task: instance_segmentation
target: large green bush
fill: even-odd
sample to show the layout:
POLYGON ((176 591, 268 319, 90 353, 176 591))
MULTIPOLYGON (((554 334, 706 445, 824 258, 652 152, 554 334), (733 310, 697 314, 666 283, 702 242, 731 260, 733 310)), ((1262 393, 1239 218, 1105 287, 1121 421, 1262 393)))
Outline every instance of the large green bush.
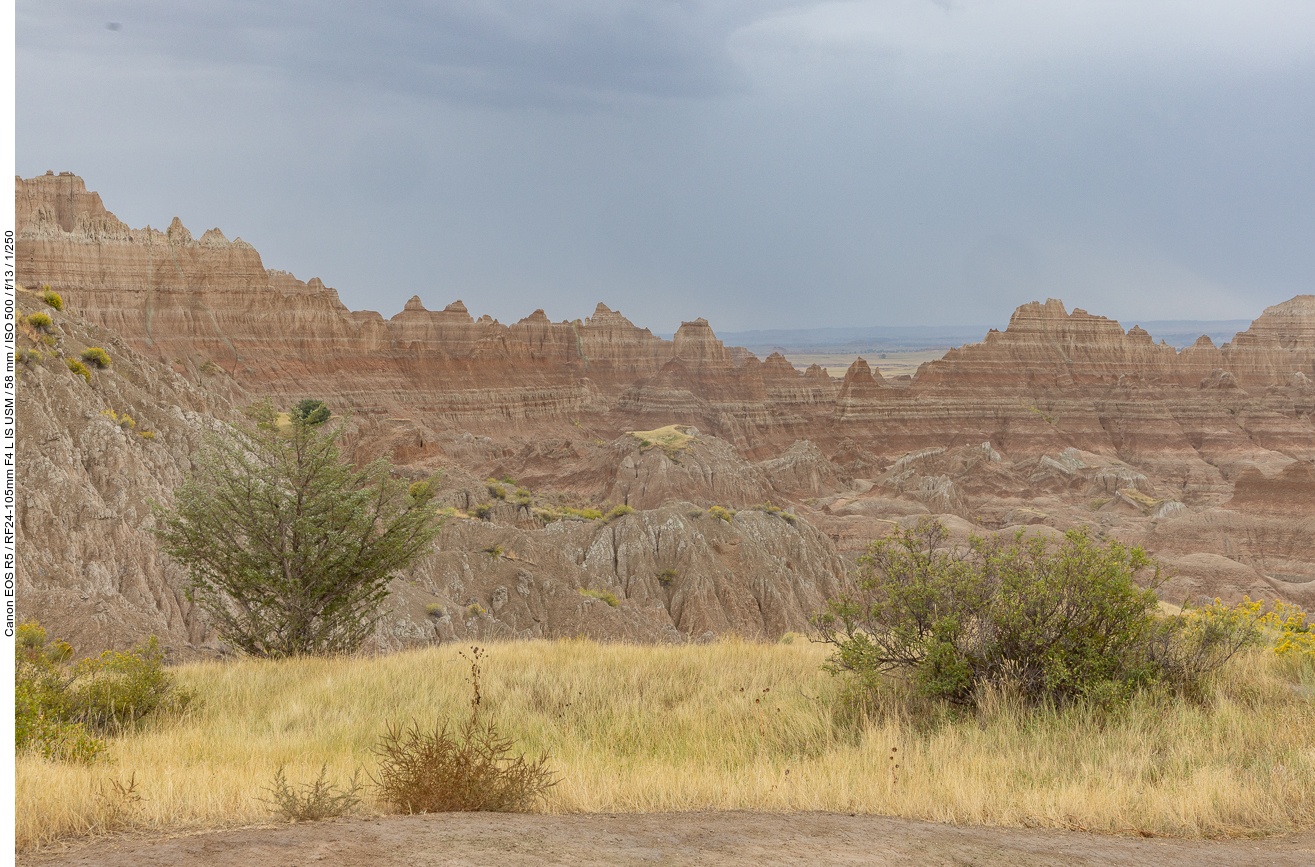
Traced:
POLYGON ((1057 545, 1042 538, 970 539, 966 546, 953 546, 940 522, 924 519, 914 529, 897 531, 872 545, 861 559, 857 591, 832 602, 817 620, 822 639, 837 648, 828 665, 833 672, 850 671, 872 684, 891 674, 921 697, 963 705, 973 704, 984 686, 1005 688, 1029 702, 1061 704, 1080 699, 1106 706, 1119 703, 1142 687, 1161 686, 1187 694, 1199 692, 1206 678, 1255 635, 1254 623, 1239 622, 1205 629, 1185 618, 1159 618, 1155 589, 1160 583, 1159 565, 1141 549, 1093 539, 1083 530, 1069 531, 1057 545))
POLYGON ((19 626, 16 639, 15 707, 16 749, 33 749, 48 759, 89 762, 98 757, 106 747, 100 736, 121 731, 153 713, 184 710, 192 700, 191 693, 176 686, 172 676, 163 669, 163 655, 154 636, 127 652, 106 651, 99 656, 71 664, 72 648, 65 640, 48 641, 44 629, 32 620, 19 626))

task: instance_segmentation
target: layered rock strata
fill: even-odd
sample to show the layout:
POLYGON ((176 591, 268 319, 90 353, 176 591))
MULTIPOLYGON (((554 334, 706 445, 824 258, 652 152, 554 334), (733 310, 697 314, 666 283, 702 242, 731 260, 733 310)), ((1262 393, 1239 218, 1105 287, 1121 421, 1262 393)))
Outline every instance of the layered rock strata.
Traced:
MULTIPOLYGON (((910 381, 895 383, 860 358, 838 383, 817 366, 800 373, 779 353, 764 359, 721 343, 705 320, 684 322, 672 340, 664 340, 602 304, 584 320, 553 322, 541 309, 511 326, 473 315, 459 300, 432 312, 415 296, 393 318, 345 309, 332 288, 266 268, 251 245, 212 229, 197 239, 175 219, 166 230, 127 228, 76 175, 51 175, 17 182, 19 282, 54 287, 95 324, 120 331, 129 346, 233 401, 267 394, 281 401, 313 395, 355 414, 353 447, 363 456, 384 450, 418 474, 446 467, 474 479, 505 475, 583 502, 651 509, 671 500, 744 506, 769 499, 792 501, 845 551, 920 514, 936 514, 984 531, 1023 526, 1056 530, 1083 525, 1153 546, 1175 563, 1196 555, 1225 557, 1292 596, 1315 570, 1302 523, 1310 512, 1303 471, 1315 457, 1315 296, 1303 295, 1266 309, 1251 327, 1220 347, 1205 337, 1179 352, 1145 333, 1051 299, 1018 307, 1008 326, 923 366, 910 381), (686 455, 634 448, 624 433, 674 424, 697 427, 703 443, 686 455)), ((1198 575, 1242 575, 1191 561, 1198 575)))

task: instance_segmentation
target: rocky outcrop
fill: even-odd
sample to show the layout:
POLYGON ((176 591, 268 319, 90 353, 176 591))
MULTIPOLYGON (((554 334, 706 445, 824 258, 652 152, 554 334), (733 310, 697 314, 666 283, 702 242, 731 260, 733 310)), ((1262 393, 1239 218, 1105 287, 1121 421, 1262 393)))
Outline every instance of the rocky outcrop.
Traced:
POLYGON ((393 610, 379 633, 384 647, 456 639, 589 637, 596 639, 673 643, 731 634, 772 641, 788 631, 807 631, 808 617, 842 589, 846 569, 827 538, 806 523, 748 509, 723 520, 688 503, 674 502, 657 509, 636 512, 610 522, 561 520, 538 530, 455 518, 439 540, 436 553, 415 567, 396 587, 393 610))

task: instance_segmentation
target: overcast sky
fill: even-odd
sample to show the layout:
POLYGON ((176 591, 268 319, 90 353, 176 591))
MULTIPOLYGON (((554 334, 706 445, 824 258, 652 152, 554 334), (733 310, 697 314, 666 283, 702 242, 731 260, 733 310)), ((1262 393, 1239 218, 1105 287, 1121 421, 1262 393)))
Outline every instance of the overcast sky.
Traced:
POLYGON ((325 280, 349 307, 393 314, 414 293, 433 309, 461 297, 471 310, 511 322, 542 306, 554 320, 588 315, 599 300, 659 332, 701 315, 723 330, 914 324, 1003 325, 1016 304, 1051 297, 1121 320, 1254 318, 1263 307, 1315 289, 1315 2, 1299 0, 889 0, 825 3, 724 0, 439 0, 435 2, 18 0, 17 172, 74 171, 130 226, 165 226, 177 214, 195 235, 215 226, 258 247, 266 266, 325 280))

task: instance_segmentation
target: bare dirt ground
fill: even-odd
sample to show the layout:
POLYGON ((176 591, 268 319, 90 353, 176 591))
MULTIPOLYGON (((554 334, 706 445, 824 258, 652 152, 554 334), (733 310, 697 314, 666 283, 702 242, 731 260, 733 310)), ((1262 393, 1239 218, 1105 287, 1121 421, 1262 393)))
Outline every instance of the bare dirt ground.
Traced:
POLYGON ((1315 864, 1315 830, 1284 837, 1206 841, 1125 837, 1078 832, 947 825, 876 816, 817 813, 701 812, 689 813, 553 815, 447 814, 361 818, 328 822, 226 830, 171 836, 129 836, 72 845, 19 858, 21 865, 78 865, 82 867, 308 867, 327 864, 348 867, 463 865, 714 865, 922 865, 963 867, 1065 865, 1132 865, 1159 867, 1262 864, 1272 867, 1315 864))

